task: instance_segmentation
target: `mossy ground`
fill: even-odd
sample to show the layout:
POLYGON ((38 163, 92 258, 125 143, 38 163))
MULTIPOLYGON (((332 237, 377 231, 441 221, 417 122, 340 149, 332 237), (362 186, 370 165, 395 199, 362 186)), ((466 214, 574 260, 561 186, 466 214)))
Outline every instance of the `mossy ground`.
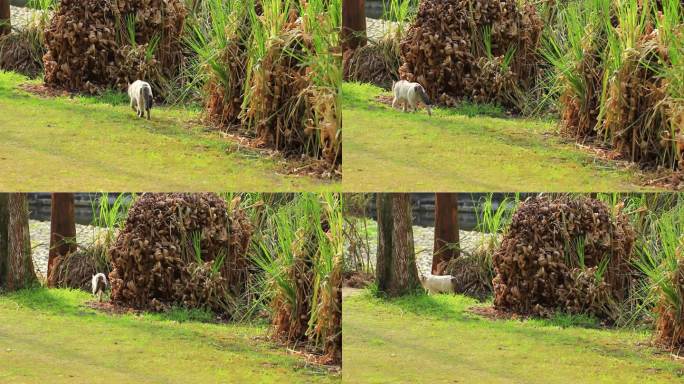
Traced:
POLYGON ((176 310, 166 314, 110 315, 92 309, 84 304, 93 297, 83 291, 41 288, 0 296, 0 383, 289 383, 340 383, 341 377, 326 370, 306 363, 301 357, 287 353, 285 348, 267 340, 267 324, 232 324, 206 323, 212 317, 201 311, 176 310))
POLYGON ((393 300, 378 299, 365 290, 362 294, 345 295, 343 306, 343 381, 358 383, 428 383, 433 384, 458 383, 671 383, 684 381, 684 364, 673 360, 670 355, 649 346, 650 335, 648 331, 599 328, 591 318, 561 316, 548 320, 493 320, 470 313, 468 308, 479 304, 475 300, 456 295, 409 296, 393 300))
POLYGON ((509 118, 497 107, 467 104, 451 109, 436 109, 430 118, 424 110, 414 114, 403 113, 375 100, 378 95, 390 97, 390 93, 368 84, 346 83, 342 86, 345 135, 344 172, 345 189, 357 191, 461 191, 485 192, 498 191, 555 191, 562 192, 643 190, 638 181, 637 171, 620 167, 612 162, 598 160, 595 156, 578 148, 574 144, 563 140, 556 134, 558 122, 535 119, 509 118))
POLYGON ((244 190, 292 191, 339 189, 339 184, 306 177, 284 175, 285 166, 282 158, 270 158, 249 148, 243 147, 200 124, 200 109, 160 106, 152 109, 152 121, 138 119, 123 94, 108 94, 97 97, 64 97, 42 98, 19 89, 20 84, 41 82, 12 73, 0 71, 0 176, 0 190, 96 191, 101 190, 169 191, 244 190))

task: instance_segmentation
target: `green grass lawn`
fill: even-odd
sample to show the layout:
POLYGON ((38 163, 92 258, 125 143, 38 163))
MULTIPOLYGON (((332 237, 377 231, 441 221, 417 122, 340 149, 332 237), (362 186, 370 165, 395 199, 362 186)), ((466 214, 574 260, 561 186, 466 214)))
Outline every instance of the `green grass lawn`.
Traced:
POLYGON ((267 330, 266 325, 239 324, 218 324, 195 321, 208 316, 200 312, 176 311, 168 314, 110 315, 90 309, 83 304, 93 296, 80 291, 60 289, 37 289, 0 296, 0 383, 11 383, 340 383, 341 377, 326 370, 309 365, 300 357, 287 353, 284 347, 275 345, 264 338, 267 330))
POLYGON ((103 190, 167 191, 172 190, 194 191, 219 190, 264 190, 275 191, 339 189, 339 183, 332 184, 311 178, 281 175, 283 168, 282 159, 268 158, 209 131, 199 124, 199 111, 172 107, 159 107, 152 110, 152 121, 138 119, 123 97, 77 97, 41 98, 17 88, 28 79, 16 74, 0 71, 0 176, 0 190, 96 191, 103 190))
POLYGON ((591 328, 574 325, 578 323, 593 324, 589 319, 569 319, 563 316, 553 320, 492 320, 470 313, 466 310, 478 302, 461 296, 446 295, 406 297, 394 300, 382 300, 365 293, 345 297, 343 305, 343 381, 358 383, 545 383, 670 383, 683 381, 684 363, 671 360, 669 354, 659 352, 648 346, 649 336, 647 332, 591 328))
POLYGON ((557 122, 504 117, 501 111, 493 107, 464 105, 456 109, 436 109, 431 119, 424 110, 416 114, 406 114, 374 100, 383 90, 368 84, 345 83, 342 88, 345 131, 344 185, 346 189, 357 191, 513 191, 625 191, 646 188, 638 186, 637 173, 599 160, 570 143, 563 143, 555 133, 557 122))

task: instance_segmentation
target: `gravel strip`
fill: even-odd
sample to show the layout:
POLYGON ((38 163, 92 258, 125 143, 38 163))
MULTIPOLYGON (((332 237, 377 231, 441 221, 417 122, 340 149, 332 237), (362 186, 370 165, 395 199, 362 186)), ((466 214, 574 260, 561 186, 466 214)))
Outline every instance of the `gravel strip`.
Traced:
MULTIPOLYGON (((432 262, 434 242, 434 227, 413 226, 414 248, 416 255, 416 262, 419 273, 425 275, 430 274, 432 267, 432 262)), ((460 231, 460 245, 462 250, 466 253, 474 253, 481 243, 482 239, 491 236, 491 235, 475 231, 460 231)), ((369 258, 374 265, 377 257, 377 238, 370 238, 369 247, 370 256, 369 258)), ((373 221, 370 219, 369 224, 373 221)))
MULTIPOLYGON (((50 221, 40 221, 30 220, 29 224, 30 236, 32 248, 32 256, 36 273, 41 277, 45 278, 47 274, 47 268, 49 251, 50 235, 50 221)), ((92 244, 98 233, 104 229, 87 225, 76 224, 76 239, 79 246, 84 246, 92 244)))
POLYGON ((37 15, 41 11, 26 7, 22 7, 10 6, 11 22, 13 29, 22 29, 32 21, 37 15))
POLYGON ((382 38, 390 29, 397 26, 398 24, 397 22, 387 21, 382 19, 378 19, 366 18, 367 32, 367 37, 372 40, 378 40, 382 38))

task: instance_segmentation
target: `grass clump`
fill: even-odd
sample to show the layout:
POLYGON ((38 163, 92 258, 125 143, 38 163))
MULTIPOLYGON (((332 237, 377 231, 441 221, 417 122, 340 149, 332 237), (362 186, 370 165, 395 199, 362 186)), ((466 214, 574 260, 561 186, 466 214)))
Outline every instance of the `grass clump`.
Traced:
POLYGON ((180 43, 187 13, 182 0, 132 0, 120 1, 113 4, 107 1, 97 0, 79 1, 61 0, 45 31, 45 44, 47 51, 43 58, 45 69, 45 84, 52 87, 93 94, 109 88, 125 91, 130 83, 141 78, 152 84, 158 97, 164 95, 165 85, 176 73, 183 58, 180 43), (83 20, 85 23, 74 23, 73 20, 83 20))
POLYGON ((401 42, 401 59, 400 76, 404 79, 421 83, 431 98, 442 105, 455 106, 464 98, 480 103, 496 103, 518 111, 524 110, 526 102, 526 92, 530 92, 536 80, 538 69, 536 52, 543 24, 534 5, 528 2, 505 1, 455 2, 440 0, 420 1, 417 15, 401 42))
POLYGON ((343 222, 340 196, 332 194, 305 194, 275 209, 269 219, 270 233, 263 233, 253 259, 264 273, 264 297, 272 313, 272 330, 276 338, 289 344, 308 346, 315 351, 323 352, 325 362, 339 362, 341 358, 341 303, 342 235, 343 222))
POLYGON ((683 277, 684 227, 684 202, 679 195, 672 207, 664 211, 662 215, 652 218, 646 230, 649 235, 640 244, 638 258, 634 264, 646 276, 641 285, 640 296, 641 308, 650 318, 655 320, 656 332, 656 340, 667 348, 680 351, 684 344, 684 281, 683 277))
POLYGON ((335 170, 341 163, 341 118, 338 99, 341 80, 340 58, 336 51, 339 44, 337 33, 341 20, 341 2, 337 0, 331 2, 319 0, 306 2, 284 1, 222 1, 213 0, 202 4, 193 33, 187 43, 197 55, 199 68, 205 71, 205 96, 208 118, 221 129, 234 130, 239 126, 241 133, 258 139, 261 143, 290 154, 305 154, 315 158, 325 159, 335 170))
POLYGON ((654 1, 620 0, 605 1, 589 0, 575 0, 559 6, 555 22, 546 29, 542 54, 553 69, 549 85, 550 93, 559 95, 561 115, 565 129, 580 140, 594 140, 601 144, 610 145, 628 159, 645 167, 677 168, 681 159, 684 141, 681 130, 682 114, 682 58, 684 54, 681 33, 684 17, 680 2, 676 0, 654 1))

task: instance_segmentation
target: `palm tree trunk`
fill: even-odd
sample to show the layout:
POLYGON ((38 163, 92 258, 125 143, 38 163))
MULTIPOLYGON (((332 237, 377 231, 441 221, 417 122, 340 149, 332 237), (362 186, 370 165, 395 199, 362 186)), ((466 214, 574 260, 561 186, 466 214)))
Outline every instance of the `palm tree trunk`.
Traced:
POLYGON ((76 231, 74 205, 74 193, 52 193, 51 216, 51 230, 47 277, 48 287, 56 287, 56 273, 57 265, 62 258, 68 254, 76 251, 76 231))
POLYGON ((378 235, 378 245, 376 267, 376 278, 379 291, 386 292, 391 279, 392 261, 393 261, 392 228, 393 219, 392 212, 392 200, 390 194, 378 193, 376 200, 378 235))
POLYGON ((28 202, 26 193, 10 193, 8 199, 9 222, 8 224, 9 236, 7 281, 6 288, 10 291, 31 287, 38 281, 35 272, 31 256, 31 249, 29 229, 28 208, 28 202))
POLYGON ((343 50, 351 49, 355 49, 366 44, 366 27, 365 0, 343 0, 342 9, 343 24, 341 37, 343 50))
POLYGON ((446 267, 451 260, 459 257, 460 252, 459 235, 458 208, 458 195, 455 193, 437 193, 435 196, 435 230, 432 269, 432 275, 440 275, 444 274, 446 267))
POLYGON ((0 288, 5 287, 7 279, 9 258, 9 214, 8 199, 9 195, 6 193, 0 193, 0 288))
POLYGON ((394 297, 410 293, 420 289, 420 284, 416 265, 412 227, 411 207, 409 194, 394 193, 392 194, 378 194, 377 200, 378 218, 378 242, 377 263, 376 267, 378 288, 389 296, 394 297))
POLYGON ((9 0, 0 0, 0 36, 1 36, 11 33, 11 17, 10 4, 9 0))

